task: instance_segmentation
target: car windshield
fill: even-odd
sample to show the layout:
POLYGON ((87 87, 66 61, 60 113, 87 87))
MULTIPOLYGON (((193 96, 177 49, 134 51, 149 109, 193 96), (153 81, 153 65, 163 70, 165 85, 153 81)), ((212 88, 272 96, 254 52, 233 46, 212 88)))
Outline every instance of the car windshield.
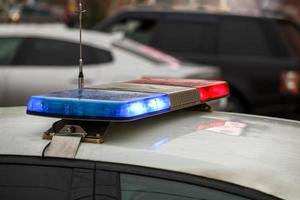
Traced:
POLYGON ((145 45, 139 43, 127 38, 116 41, 116 42, 113 43, 113 46, 120 48, 126 51, 130 52, 147 59, 151 61, 156 63, 167 64, 175 66, 177 66, 181 64, 181 61, 176 58, 171 56, 156 49, 152 47, 145 45))

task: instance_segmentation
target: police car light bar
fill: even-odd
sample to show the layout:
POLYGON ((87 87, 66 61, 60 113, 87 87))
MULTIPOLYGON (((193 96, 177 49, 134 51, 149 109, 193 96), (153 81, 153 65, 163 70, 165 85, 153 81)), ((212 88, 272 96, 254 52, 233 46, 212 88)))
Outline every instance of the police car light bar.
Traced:
POLYGON ((229 94, 229 87, 227 82, 223 81, 204 80, 194 79, 189 79, 169 78, 165 78, 147 77, 143 77, 142 79, 130 81, 128 83, 149 84, 169 85, 187 87, 192 87, 197 89, 199 94, 199 100, 203 103, 212 100, 228 96, 229 94))
POLYGON ((32 96, 29 101, 27 107, 27 113, 29 114, 53 117, 61 118, 105 120, 129 120, 146 117, 147 116, 169 111, 170 107, 170 101, 167 94, 134 92, 126 91, 100 90, 89 89, 78 89, 74 90, 71 90, 59 92, 54 92, 39 96, 32 96))
POLYGON ((228 95, 228 86, 226 82, 222 81, 210 81, 182 79, 168 79, 148 78, 124 83, 115 83, 80 89, 48 93, 43 95, 33 96, 30 99, 27 106, 27 112, 28 114, 68 119, 111 121, 127 121, 134 120, 193 106, 198 105, 210 100, 223 97, 228 95))

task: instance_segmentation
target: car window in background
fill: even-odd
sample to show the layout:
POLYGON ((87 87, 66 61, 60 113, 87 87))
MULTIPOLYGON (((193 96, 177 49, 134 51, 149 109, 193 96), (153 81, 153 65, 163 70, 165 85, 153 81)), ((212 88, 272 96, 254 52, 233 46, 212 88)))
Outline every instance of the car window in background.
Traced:
POLYGON ((260 20, 253 19, 225 18, 220 24, 220 28, 219 35, 220 33, 219 51, 218 53, 223 56, 238 56, 257 57, 261 57, 270 58, 274 57, 278 58, 283 57, 289 57, 289 53, 286 49, 285 45, 276 28, 273 24, 267 21, 263 22, 260 20))
POLYGON ((130 38, 140 42, 144 44, 149 44, 150 41, 157 26, 157 22, 156 20, 148 19, 125 19, 127 20, 122 20, 108 28, 108 32, 123 32, 127 35, 126 36, 130 38))
POLYGON ((286 38, 290 48, 291 48, 291 50, 298 59, 300 59, 300 30, 298 26, 290 22, 286 21, 278 21, 279 26, 280 30, 285 38, 286 38))
MULTIPOLYGON (((78 57, 79 45, 75 43, 58 40, 50 39, 32 38, 26 39, 26 41, 24 46, 14 61, 14 65, 45 65, 50 66, 56 65, 71 66, 78 65, 78 57)), ((97 64, 111 62, 112 60, 112 54, 108 51, 84 45, 83 48, 83 56, 85 64, 97 64)))
POLYGON ((163 22, 159 25, 159 32, 157 36, 154 36, 152 45, 157 48, 170 53, 175 53, 186 54, 190 53, 209 54, 216 54, 216 35, 217 27, 216 23, 208 21, 202 21, 192 20, 194 21, 174 20, 170 19, 163 22))
POLYGON ((16 54, 23 40, 24 39, 18 38, 0 38, 0 65, 9 65, 12 61, 12 60, 16 54))
POLYGON ((125 174, 120 175, 121 190, 121 194, 122 200, 181 200, 193 200, 197 199, 214 200, 247 200, 247 198, 242 197, 238 196, 228 193, 208 188, 190 184, 156 178, 135 175, 125 174))

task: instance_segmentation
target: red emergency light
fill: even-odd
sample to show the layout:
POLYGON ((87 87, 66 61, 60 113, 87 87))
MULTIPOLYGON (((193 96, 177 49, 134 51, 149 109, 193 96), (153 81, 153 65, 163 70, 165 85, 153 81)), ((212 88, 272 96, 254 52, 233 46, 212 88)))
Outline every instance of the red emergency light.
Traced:
POLYGON ((129 83, 146 84, 168 85, 177 86, 188 87, 192 87, 197 89, 199 94, 199 98, 201 102, 204 102, 228 96, 230 92, 229 91, 229 86, 227 82, 223 81, 203 80, 195 79, 191 79, 169 78, 164 78, 148 77, 144 77, 141 79, 137 80, 129 81, 129 83))

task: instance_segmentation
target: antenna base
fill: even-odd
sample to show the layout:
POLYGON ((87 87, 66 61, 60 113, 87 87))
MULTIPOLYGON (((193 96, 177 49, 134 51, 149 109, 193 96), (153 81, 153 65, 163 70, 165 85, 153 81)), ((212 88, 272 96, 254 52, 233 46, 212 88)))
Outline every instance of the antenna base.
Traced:
POLYGON ((84 77, 83 72, 79 72, 78 79, 78 88, 81 89, 84 87, 84 77))

